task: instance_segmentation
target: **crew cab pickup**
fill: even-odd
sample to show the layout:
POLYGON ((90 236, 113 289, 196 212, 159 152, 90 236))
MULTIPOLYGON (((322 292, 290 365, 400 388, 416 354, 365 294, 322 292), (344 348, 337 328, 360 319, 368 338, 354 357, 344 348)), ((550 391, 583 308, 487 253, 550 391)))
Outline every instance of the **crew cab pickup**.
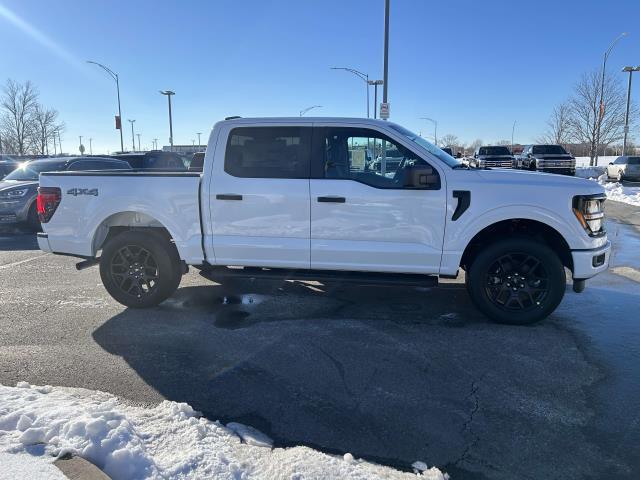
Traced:
POLYGON ((572 273, 574 290, 582 291, 585 280, 607 269, 610 247, 604 227, 604 190, 599 184, 582 179, 506 170, 472 169, 410 131, 394 123, 370 119, 322 118, 234 118, 217 123, 210 134, 202 172, 42 172, 37 206, 44 231, 37 238, 43 251, 80 257, 79 269, 99 262, 101 278, 110 295, 128 307, 153 307, 173 294, 190 264, 215 281, 236 277, 354 281, 365 284, 433 285, 439 277, 456 277, 460 268, 466 271, 466 287, 474 304, 487 316, 499 322, 525 324, 547 317, 559 304, 566 290, 565 268, 572 273), (402 160, 382 172, 366 168, 365 158, 367 149, 384 157, 386 151, 400 151, 402 160))
POLYGON ((473 157, 469 160, 469 165, 476 168, 483 168, 487 167, 500 168, 512 168, 514 163, 514 158, 509 149, 505 146, 481 146, 475 151, 473 157))
POLYGON ((527 169, 528 170, 562 174, 574 176, 576 167, 575 158, 560 145, 526 145, 523 149, 522 153, 516 157, 515 161, 517 168, 527 169))

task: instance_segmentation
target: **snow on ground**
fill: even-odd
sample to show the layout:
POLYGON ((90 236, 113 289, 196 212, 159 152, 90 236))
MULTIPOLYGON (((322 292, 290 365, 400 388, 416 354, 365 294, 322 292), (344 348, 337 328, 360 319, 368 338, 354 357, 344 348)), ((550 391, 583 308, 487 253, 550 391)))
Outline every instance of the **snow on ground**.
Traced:
MULTIPOLYGON (((306 447, 272 448, 270 439, 253 428, 238 424, 224 425, 201 418, 188 404, 165 401, 151 409, 126 405, 110 394, 86 390, 46 386, 40 387, 21 382, 15 387, 0 386, 0 464, 10 453, 13 461, 31 460, 34 449, 51 462, 55 457, 69 453, 77 454, 92 462, 115 480, 175 478, 248 479, 377 479, 418 478, 432 480, 442 480, 449 477, 435 467, 429 468, 421 460, 414 463, 415 473, 402 472, 356 459, 348 453, 343 456, 328 455, 306 447)), ((28 476, 24 478, 50 478, 44 469, 42 476, 28 476)), ((32 468, 45 468, 41 463, 32 468)))
POLYGON ((601 184, 604 188, 608 199, 637 206, 640 206, 640 186, 636 183, 632 184, 626 183, 622 184, 617 182, 611 182, 607 180, 604 166, 599 166, 595 167, 576 167, 576 176, 593 180, 601 184))
POLYGON ((33 455, 26 453, 12 454, 0 452, 0 480, 32 479, 35 480, 67 480, 67 478, 52 462, 53 459, 42 455, 33 455))

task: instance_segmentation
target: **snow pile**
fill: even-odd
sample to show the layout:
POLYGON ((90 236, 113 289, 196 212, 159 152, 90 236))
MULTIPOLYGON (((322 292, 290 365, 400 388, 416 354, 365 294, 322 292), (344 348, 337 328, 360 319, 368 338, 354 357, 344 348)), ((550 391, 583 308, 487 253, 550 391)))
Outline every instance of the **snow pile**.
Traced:
POLYGON ((605 166, 596 166, 592 167, 586 166, 584 167, 576 167, 576 176, 578 177, 592 179, 597 179, 605 173, 605 166))
POLYGON ((32 479, 35 480, 67 480, 67 478, 47 457, 29 455, 25 453, 21 454, 9 454, 0 452, 0 480, 32 479))
POLYGON ((625 203, 636 206, 640 206, 640 186, 627 186, 619 183, 607 182, 604 176, 599 179, 599 183, 601 183, 605 189, 607 198, 614 201, 625 203))
POLYGON ((434 467, 427 469, 423 462, 414 463, 416 473, 402 472, 356 459, 349 453, 341 457, 324 454, 306 447, 272 448, 268 437, 254 429, 240 424, 230 424, 229 428, 202 418, 187 404, 166 401, 153 408, 134 407, 122 403, 115 397, 106 393, 56 387, 37 387, 21 382, 15 387, 0 386, 0 452, 10 453, 24 458, 37 444, 43 444, 45 452, 53 457, 69 453, 77 454, 94 463, 115 480, 149 478, 300 479, 350 478, 355 479, 388 479, 415 478, 441 480, 449 477, 434 467))
MULTIPOLYGON (((597 161, 597 165, 601 166, 605 166, 614 161, 619 157, 615 156, 599 156, 597 161)), ((588 167, 591 161, 590 157, 586 156, 587 157, 575 157, 577 167, 588 167)))

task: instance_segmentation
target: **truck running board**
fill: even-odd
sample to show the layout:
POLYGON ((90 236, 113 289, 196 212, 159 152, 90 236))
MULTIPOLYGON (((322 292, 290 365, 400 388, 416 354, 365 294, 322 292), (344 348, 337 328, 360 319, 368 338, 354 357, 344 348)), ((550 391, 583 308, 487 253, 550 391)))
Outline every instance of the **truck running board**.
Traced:
POLYGON ((244 267, 212 267, 199 272, 202 276, 210 280, 217 281, 231 278, 246 279, 250 278, 270 280, 287 280, 352 283, 362 285, 397 285, 419 287, 436 287, 439 279, 435 276, 420 274, 384 273, 349 271, 305 270, 295 270, 279 268, 244 267))

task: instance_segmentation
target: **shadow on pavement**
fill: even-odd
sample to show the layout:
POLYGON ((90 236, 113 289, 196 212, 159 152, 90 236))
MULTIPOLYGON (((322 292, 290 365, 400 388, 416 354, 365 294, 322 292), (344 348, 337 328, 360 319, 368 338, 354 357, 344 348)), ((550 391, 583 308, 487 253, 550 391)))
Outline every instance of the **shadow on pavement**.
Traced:
POLYGON ((107 351, 124 358, 144 381, 170 400, 187 402, 213 420, 244 422, 271 435, 279 446, 306 445, 336 453, 348 453, 404 469, 417 459, 444 469, 457 478, 551 478, 563 471, 567 478, 582 478, 594 469, 610 467, 597 446, 582 432, 593 416, 585 391, 601 378, 600 371, 590 364, 576 343, 576 335, 562 327, 562 313, 530 328, 491 324, 473 309, 462 285, 423 289, 391 287, 378 288, 281 282, 236 281, 225 286, 186 287, 156 309, 124 311, 94 331, 94 340, 107 351))
POLYGON ((0 229, 0 251, 14 251, 35 250, 39 250, 36 234, 22 231, 23 230, 12 230, 0 229))

